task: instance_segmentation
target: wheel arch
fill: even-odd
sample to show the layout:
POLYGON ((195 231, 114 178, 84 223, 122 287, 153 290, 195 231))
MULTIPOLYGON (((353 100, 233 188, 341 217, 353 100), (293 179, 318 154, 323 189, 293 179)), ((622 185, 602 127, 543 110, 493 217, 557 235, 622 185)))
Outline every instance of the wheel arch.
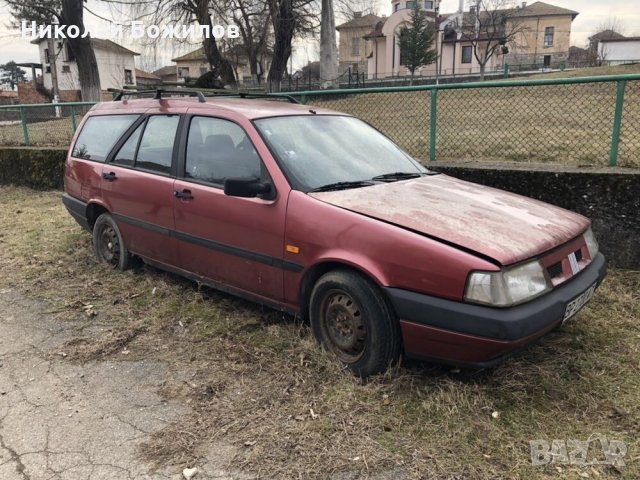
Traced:
POLYGON ((335 270, 349 270, 359 274, 372 282, 380 288, 381 292, 393 311, 393 306, 390 300, 383 291, 384 282, 383 277, 365 269, 360 266, 344 260, 338 259, 327 259, 318 262, 306 269, 301 280, 299 290, 299 296, 300 314, 305 321, 308 321, 309 313, 309 305, 312 290, 317 281, 325 274, 335 270))
POLYGON ((102 204, 95 201, 88 202, 86 209, 86 216, 89 227, 91 231, 92 231, 96 221, 98 217, 104 213, 109 213, 109 210, 102 204))

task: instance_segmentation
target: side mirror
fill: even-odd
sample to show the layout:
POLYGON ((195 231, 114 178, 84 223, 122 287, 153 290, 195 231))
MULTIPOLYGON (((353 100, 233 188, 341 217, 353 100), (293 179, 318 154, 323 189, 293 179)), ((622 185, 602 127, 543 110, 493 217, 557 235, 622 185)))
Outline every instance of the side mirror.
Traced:
POLYGON ((224 191, 225 195, 237 197, 250 198, 256 197, 260 195, 266 195, 270 193, 272 188, 270 183, 262 182, 257 177, 250 177, 246 178, 229 178, 224 181, 224 191))

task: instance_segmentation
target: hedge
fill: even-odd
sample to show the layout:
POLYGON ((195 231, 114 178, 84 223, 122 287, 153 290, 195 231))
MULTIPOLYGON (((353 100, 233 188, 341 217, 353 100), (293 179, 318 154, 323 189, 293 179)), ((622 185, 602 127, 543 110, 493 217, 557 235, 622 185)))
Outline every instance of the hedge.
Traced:
POLYGON ((20 147, 12 148, 5 147, 0 149, 0 184, 10 184, 29 187, 41 190, 62 189, 65 161, 67 150, 65 149, 20 147))

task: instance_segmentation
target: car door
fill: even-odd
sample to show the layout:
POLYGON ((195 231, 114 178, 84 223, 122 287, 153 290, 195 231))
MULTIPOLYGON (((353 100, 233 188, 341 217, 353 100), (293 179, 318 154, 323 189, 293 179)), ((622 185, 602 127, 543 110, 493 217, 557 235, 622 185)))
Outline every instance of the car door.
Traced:
POLYGON ((173 214, 173 201, 175 165, 173 161, 177 147, 176 142, 176 135, 181 118, 179 114, 154 112, 152 111, 131 128, 128 136, 121 141, 103 168, 103 193, 106 204, 117 222, 128 248, 131 252, 147 259, 169 265, 176 265, 178 256, 175 239, 171 236, 175 226, 173 214))
POLYGON ((181 264, 188 270, 202 277, 257 296, 278 301, 283 298, 283 258, 286 205, 286 196, 278 195, 274 186, 270 195, 253 198, 239 198, 225 195, 223 187, 226 178, 243 177, 258 177, 265 181, 271 181, 268 172, 245 129, 229 119, 195 115, 186 119, 180 151, 181 158, 179 174, 174 186, 176 194, 174 211, 181 264))

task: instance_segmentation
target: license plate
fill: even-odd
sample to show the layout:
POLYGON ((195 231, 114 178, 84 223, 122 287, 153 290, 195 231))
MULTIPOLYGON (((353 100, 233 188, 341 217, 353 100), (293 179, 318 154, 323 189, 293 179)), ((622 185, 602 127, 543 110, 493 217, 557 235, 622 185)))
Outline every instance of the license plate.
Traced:
POLYGON ((598 285, 594 284, 585 291, 577 297, 570 302, 567 306, 564 314, 563 321, 564 322, 578 313, 578 311, 588 303, 592 298, 597 286, 598 285))

